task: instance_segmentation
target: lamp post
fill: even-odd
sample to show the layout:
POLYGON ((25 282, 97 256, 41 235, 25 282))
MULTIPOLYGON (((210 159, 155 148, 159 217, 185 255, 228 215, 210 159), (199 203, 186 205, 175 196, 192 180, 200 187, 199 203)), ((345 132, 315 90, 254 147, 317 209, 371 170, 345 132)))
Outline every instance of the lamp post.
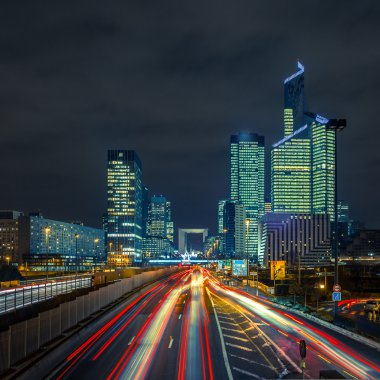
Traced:
POLYGON ((4 258, 7 260, 7 264, 9 267, 10 263, 10 258, 11 257, 7 256, 4 258))
POLYGON ((249 231, 250 219, 246 219, 245 221, 246 227, 246 246, 247 266, 246 272, 247 286, 247 291, 248 293, 249 283, 249 252, 248 247, 249 231))
POLYGON ((98 248, 97 250, 98 244, 98 243, 100 240, 99 238, 95 238, 94 241, 94 253, 95 265, 94 272, 96 269, 96 264, 97 262, 99 267, 99 263, 97 255, 98 248))
MULTIPOLYGON (((49 246, 49 233, 51 232, 51 228, 47 226, 44 229, 45 236, 46 252, 46 269, 45 267, 46 275, 46 283, 48 280, 48 264, 49 246)), ((45 288, 46 290, 46 285, 45 288)))
MULTIPOLYGON (((338 177, 337 165, 338 161, 337 137, 337 133, 341 131, 345 128, 347 124, 346 119, 330 119, 326 124, 326 129, 334 132, 335 158, 335 163, 334 167, 335 171, 335 175, 334 202, 334 283, 338 284, 338 230, 338 185, 337 181, 338 177)), ((334 318, 336 317, 338 309, 338 302, 334 300, 334 318)))
POLYGON ((76 263, 75 280, 75 289, 76 287, 77 278, 78 272, 78 240, 80 236, 78 233, 75 233, 75 251, 76 263))

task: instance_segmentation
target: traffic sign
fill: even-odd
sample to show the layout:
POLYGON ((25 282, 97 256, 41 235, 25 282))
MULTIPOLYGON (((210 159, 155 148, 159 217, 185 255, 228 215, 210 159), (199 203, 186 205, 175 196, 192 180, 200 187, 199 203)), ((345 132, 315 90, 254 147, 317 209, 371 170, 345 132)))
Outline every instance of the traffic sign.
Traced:
POLYGON ((334 301, 341 301, 341 292, 333 292, 332 295, 333 296, 332 299, 334 301))
POLYGON ((336 292, 340 292, 341 290, 341 286, 339 284, 335 284, 333 287, 333 291, 336 292))
POLYGON ((304 359, 306 358, 306 351, 307 349, 305 340, 300 340, 299 344, 300 354, 301 358, 304 359))

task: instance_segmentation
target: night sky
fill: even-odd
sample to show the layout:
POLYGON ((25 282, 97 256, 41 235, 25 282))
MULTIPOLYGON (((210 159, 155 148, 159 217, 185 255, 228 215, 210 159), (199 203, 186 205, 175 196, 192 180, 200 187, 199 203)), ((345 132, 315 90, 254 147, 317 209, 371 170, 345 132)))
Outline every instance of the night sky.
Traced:
POLYGON ((230 134, 240 131, 250 131, 265 135, 267 148, 282 137, 283 79, 296 71, 297 58, 305 65, 305 89, 309 109, 331 118, 347 118, 348 127, 339 137, 339 174, 340 198, 349 200, 352 217, 366 222, 366 226, 380 228, 380 152, 379 143, 380 59, 380 1, 306 1, 224 1, 162 1, 158 0, 114 1, 18 1, 2 2, 0 14, 0 208, 24 211, 40 209, 46 217, 61 220, 81 220, 91 226, 101 226, 101 214, 106 210, 106 161, 108 148, 135 149, 142 160, 144 181, 152 193, 165 195, 172 201, 175 227, 216 227, 217 200, 229 196, 228 147, 230 134))

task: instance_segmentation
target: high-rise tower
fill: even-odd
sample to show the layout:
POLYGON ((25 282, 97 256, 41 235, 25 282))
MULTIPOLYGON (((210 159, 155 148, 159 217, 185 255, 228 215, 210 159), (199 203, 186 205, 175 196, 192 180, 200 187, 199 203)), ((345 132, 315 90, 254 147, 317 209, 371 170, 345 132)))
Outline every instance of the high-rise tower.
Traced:
POLYGON ((239 201, 245 206, 246 212, 246 218, 250 220, 249 227, 247 234, 247 250, 249 255, 253 260, 257 261, 258 255, 258 224, 259 220, 264 214, 264 205, 265 201, 264 194, 264 158, 265 144, 264 137, 251 133, 239 133, 241 134, 231 136, 230 143, 230 184, 231 200, 239 201))
POLYGON ((284 137, 291 135, 295 130, 304 125, 304 114, 305 110, 304 91, 304 66, 299 62, 297 62, 298 71, 289 77, 285 79, 284 84, 284 137))
POLYGON ((131 150, 108 150, 107 179, 107 225, 108 229, 107 234, 108 258, 110 265, 117 267, 124 267, 132 264, 136 262, 141 262, 141 242, 143 233, 142 228, 142 174, 141 163, 135 151, 131 150))

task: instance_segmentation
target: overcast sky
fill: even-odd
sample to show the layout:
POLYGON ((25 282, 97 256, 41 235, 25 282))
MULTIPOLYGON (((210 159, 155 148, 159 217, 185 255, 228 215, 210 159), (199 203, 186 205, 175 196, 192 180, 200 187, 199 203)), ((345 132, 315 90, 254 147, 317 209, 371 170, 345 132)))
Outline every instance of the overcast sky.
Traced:
POLYGON ((305 65, 305 89, 309 109, 329 117, 346 117, 349 126, 339 137, 339 197, 349 200, 352 218, 365 221, 367 226, 380 228, 380 177, 379 120, 380 80, 380 1, 307 1, 245 1, 205 0, 179 1, 142 0, 130 1, 45 1, 15 0, 2 3, 0 14, 0 209, 41 210, 45 216, 60 220, 81 220, 90 225, 101 226, 101 214, 106 210, 106 161, 108 148, 135 149, 142 160, 144 181, 152 193, 165 195, 173 204, 175 227, 216 227, 217 200, 229 196, 228 147, 230 134, 240 131, 250 131, 265 135, 267 148, 282 137, 283 79, 296 71, 297 58, 305 65))

